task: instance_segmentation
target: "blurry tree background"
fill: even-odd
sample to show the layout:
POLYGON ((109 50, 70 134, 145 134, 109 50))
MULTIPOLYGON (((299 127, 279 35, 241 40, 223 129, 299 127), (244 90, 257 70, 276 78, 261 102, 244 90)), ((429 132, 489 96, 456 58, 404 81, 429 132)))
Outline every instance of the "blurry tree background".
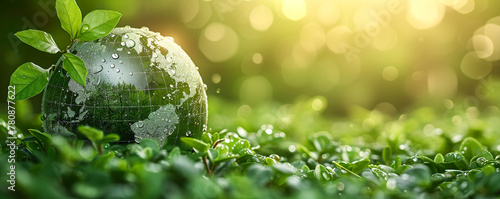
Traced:
MULTIPOLYGON (((171 36, 192 58, 208 87, 209 104, 227 102, 239 107, 234 115, 243 117, 260 107, 277 102, 281 104, 294 103, 303 99, 312 99, 312 109, 333 117, 343 117, 349 114, 353 107, 362 107, 369 110, 377 110, 390 116, 396 116, 421 106, 430 106, 438 110, 446 110, 458 105, 498 110, 500 82, 500 1, 493 0, 259 0, 81 0, 78 3, 84 15, 94 9, 107 9, 119 11, 123 16, 118 26, 146 27, 165 36, 171 36)), ((5 99, 11 73, 22 63, 31 61, 47 68, 58 60, 57 54, 48 56, 20 42, 12 33, 28 28, 39 29, 51 33, 59 44, 67 44, 68 36, 61 28, 55 12, 54 0, 4 0, 1 7, 1 55, 0 62, 2 66, 0 98, 5 99)), ((19 102, 36 113, 40 112, 41 94, 28 102, 19 102)), ((2 99, 0 111, 5 114, 6 105, 2 99)), ((222 105, 219 110, 208 110, 217 113, 224 111, 222 105)))

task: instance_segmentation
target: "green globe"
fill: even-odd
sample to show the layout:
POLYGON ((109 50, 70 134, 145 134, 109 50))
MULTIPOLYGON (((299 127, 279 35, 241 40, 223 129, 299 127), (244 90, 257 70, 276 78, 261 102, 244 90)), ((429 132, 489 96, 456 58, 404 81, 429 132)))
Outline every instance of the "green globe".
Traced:
POLYGON ((115 133, 121 136, 120 142, 137 142, 144 138, 155 139, 161 146, 166 142, 170 145, 180 145, 180 137, 187 136, 199 137, 206 129, 207 119, 207 107, 206 86, 203 82, 197 68, 186 53, 170 37, 164 37, 145 28, 140 29, 126 27, 114 29, 109 35, 95 41, 75 43, 68 51, 82 58, 87 68, 87 78, 85 87, 77 83, 69 77, 66 71, 62 69, 62 63, 56 66, 44 91, 42 105, 42 117, 44 130, 49 133, 61 135, 70 139, 86 139, 76 131, 78 126, 85 125, 100 129, 107 133, 115 133))

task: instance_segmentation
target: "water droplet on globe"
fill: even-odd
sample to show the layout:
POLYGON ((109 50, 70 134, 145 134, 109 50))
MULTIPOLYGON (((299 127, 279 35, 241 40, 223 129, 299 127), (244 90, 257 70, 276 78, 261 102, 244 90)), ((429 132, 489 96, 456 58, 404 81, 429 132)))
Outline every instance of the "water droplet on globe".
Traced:
POLYGON ((126 42, 126 46, 130 48, 134 47, 135 46, 135 42, 132 40, 127 40, 126 42))
POLYGON ((110 64, 110 68, 115 68, 115 64, 110 64))
POLYGON ((119 55, 115 53, 113 53, 112 56, 113 59, 118 59, 119 57, 119 55))
POLYGON ((153 53, 152 57, 155 58, 157 58, 159 56, 155 53, 153 53))
POLYGON ((175 74, 175 71, 173 70, 168 70, 168 74, 171 76, 175 74))
POLYGON ((92 84, 96 86, 99 85, 100 81, 100 80, 99 76, 98 78, 96 78, 92 80, 92 84))
POLYGON ((116 72, 119 73, 120 71, 120 69, 116 69, 116 72))
POLYGON ((123 61, 120 60, 119 63, 122 64, 123 64, 123 61))
POLYGON ((128 74, 131 76, 133 76, 133 73, 131 72, 128 74))
POLYGON ((121 52, 123 49, 124 48, 116 48, 118 49, 116 50, 121 52))
POLYGON ((128 39, 130 37, 128 35, 124 35, 123 38, 128 39))
POLYGON ((120 44, 121 46, 125 46, 126 45, 125 42, 121 42, 120 44))
POLYGON ((174 40, 174 38, 172 37, 166 37, 166 39, 173 42, 174 40))
POLYGON ((166 60, 169 64, 170 63, 173 61, 172 58, 173 57, 167 57, 166 60))
POLYGON ((97 66, 97 67, 94 73, 95 74, 96 74, 102 71, 103 70, 103 66, 101 65, 97 66))
POLYGON ((144 26, 140 29, 144 31, 149 31, 149 28, 144 26))
POLYGON ((105 59, 101 59, 101 62, 104 63, 107 61, 105 59))
POLYGON ((88 31, 89 29, 89 25, 87 24, 83 24, 81 30, 81 32, 82 34, 88 31))
POLYGON ((129 29, 130 27, 131 26, 127 25, 123 28, 125 28, 129 29))

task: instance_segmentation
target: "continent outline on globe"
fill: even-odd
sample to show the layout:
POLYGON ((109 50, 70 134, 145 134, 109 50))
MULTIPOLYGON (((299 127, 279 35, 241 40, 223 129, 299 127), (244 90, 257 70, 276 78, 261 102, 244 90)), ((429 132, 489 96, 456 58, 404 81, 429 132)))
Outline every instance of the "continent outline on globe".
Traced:
POLYGON ((197 68, 186 53, 175 43, 171 37, 164 37, 145 28, 137 29, 128 27, 116 28, 106 36, 94 41, 76 43, 68 50, 81 58, 87 67, 87 83, 85 87, 71 79, 59 63, 51 74, 48 84, 44 91, 42 105, 42 117, 44 130, 49 133, 59 134, 71 139, 84 139, 83 135, 78 134, 76 128, 82 125, 87 125, 101 129, 106 133, 118 133, 121 137, 120 142, 137 142, 144 138, 154 139, 162 146, 166 140, 169 145, 182 145, 179 138, 185 136, 200 136, 206 129, 208 113, 207 107, 206 86, 203 82, 197 68))

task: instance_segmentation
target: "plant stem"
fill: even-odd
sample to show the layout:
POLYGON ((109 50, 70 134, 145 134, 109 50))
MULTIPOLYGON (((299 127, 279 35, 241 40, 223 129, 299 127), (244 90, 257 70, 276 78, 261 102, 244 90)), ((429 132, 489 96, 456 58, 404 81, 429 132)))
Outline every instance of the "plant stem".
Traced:
POLYGON ((203 156, 203 159, 202 157, 204 165, 206 169, 208 177, 209 176, 211 176, 211 172, 209 168, 208 162, 207 161, 207 157, 205 156, 203 156))
POLYGON ((97 147, 98 153, 102 155, 103 153, 103 149, 101 144, 97 145, 97 147))

